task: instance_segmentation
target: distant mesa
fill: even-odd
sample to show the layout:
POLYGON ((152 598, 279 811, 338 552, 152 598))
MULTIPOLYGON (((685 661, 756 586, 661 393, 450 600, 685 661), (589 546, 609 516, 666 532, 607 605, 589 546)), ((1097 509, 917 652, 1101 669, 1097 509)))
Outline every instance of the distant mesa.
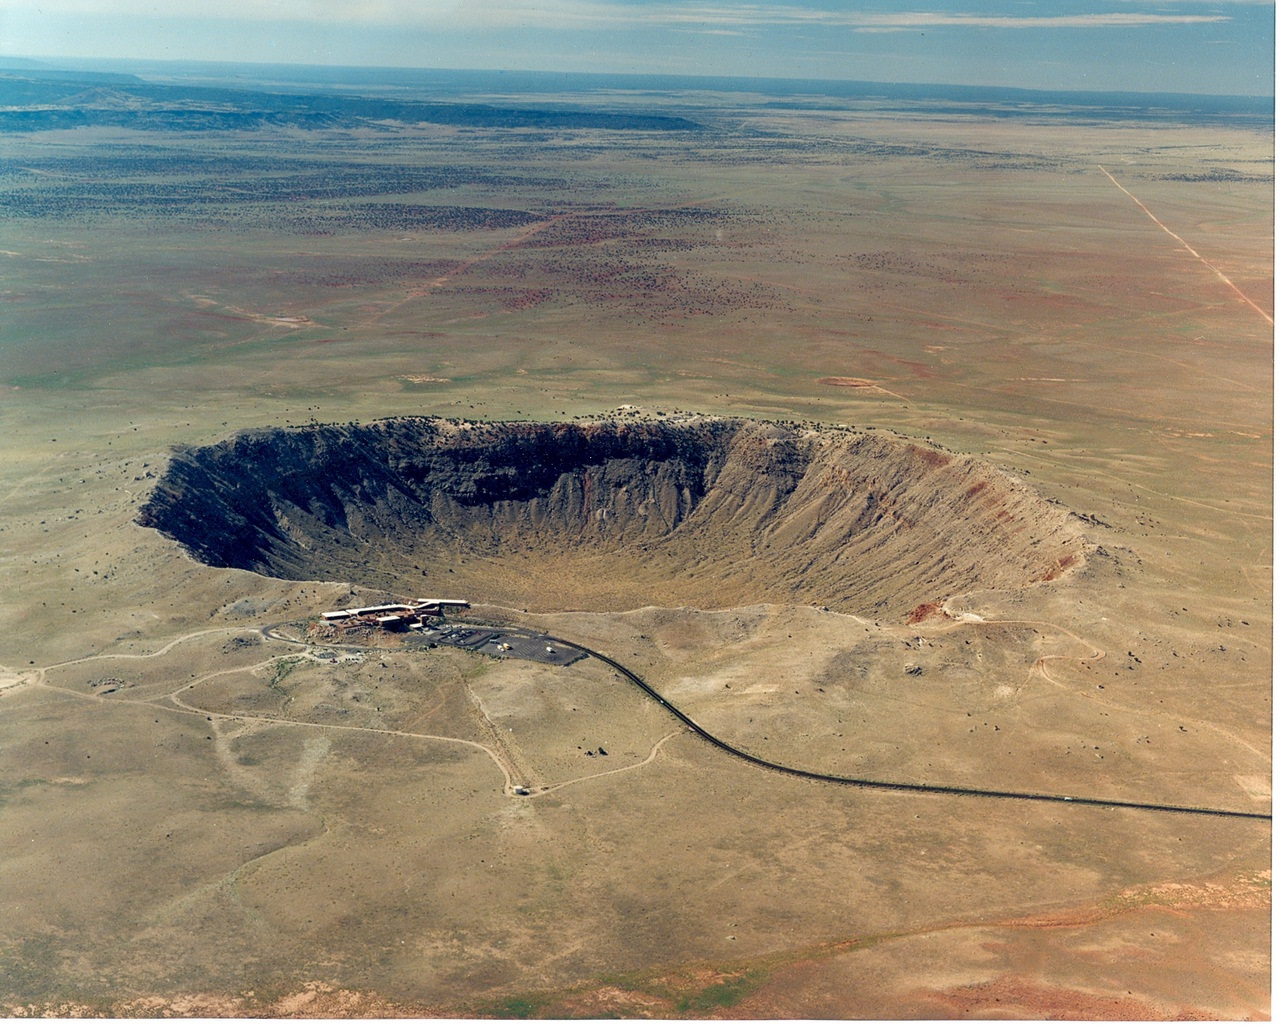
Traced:
POLYGON ((206 448, 178 448, 139 515, 139 522, 174 539, 194 558, 210 566, 235 568, 281 578, 344 580, 408 593, 438 582, 482 600, 525 607, 623 609, 649 604, 728 607, 759 602, 813 602, 846 611, 905 618, 923 605, 978 588, 1017 589, 1053 579, 1083 562, 1085 545, 1065 511, 984 462, 887 435, 715 417, 656 420, 629 418, 562 423, 468 422, 424 418, 248 431, 206 448))

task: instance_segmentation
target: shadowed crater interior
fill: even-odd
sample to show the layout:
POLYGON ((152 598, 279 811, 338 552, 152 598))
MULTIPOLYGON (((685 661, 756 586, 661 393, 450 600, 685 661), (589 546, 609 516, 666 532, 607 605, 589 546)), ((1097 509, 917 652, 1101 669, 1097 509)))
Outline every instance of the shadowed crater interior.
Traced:
POLYGON ((623 609, 649 604, 723 607, 766 601, 806 601, 854 612, 904 616, 922 604, 978 588, 1017 588, 1052 579, 1083 560, 1084 543, 1062 510, 986 463, 878 433, 806 428, 737 419, 697 417, 669 421, 601 420, 567 423, 478 423, 425 418, 243 432, 214 446, 177 449, 138 519, 177 541, 200 562, 292 579, 346 580, 415 596, 459 597, 539 608, 623 609))

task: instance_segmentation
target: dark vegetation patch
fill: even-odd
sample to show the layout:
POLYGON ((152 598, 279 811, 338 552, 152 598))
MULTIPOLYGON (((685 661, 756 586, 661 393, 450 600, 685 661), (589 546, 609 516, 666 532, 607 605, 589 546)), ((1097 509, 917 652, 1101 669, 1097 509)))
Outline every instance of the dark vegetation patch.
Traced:
POLYGON ((519 247, 485 262, 486 284, 450 283, 453 290, 484 295, 497 283, 519 286, 535 283, 521 302, 536 294, 537 302, 549 301, 615 310, 638 323, 663 323, 699 316, 744 316, 755 310, 791 310, 793 301, 783 288, 765 282, 729 279, 701 271, 678 259, 678 255, 696 249, 767 244, 769 218, 745 209, 615 209, 567 212, 548 219, 546 226, 523 241, 519 247))
POLYGON ((324 213, 310 220, 313 225, 323 224, 327 219, 343 229, 382 230, 429 230, 462 232, 467 231, 505 229, 524 226, 543 219, 540 215, 517 209, 419 205, 404 203, 367 203, 356 205, 347 205, 324 213))
POLYGON ((530 241, 529 245, 535 247, 581 246, 622 239, 630 239, 648 232, 669 233, 723 222, 743 215, 743 211, 720 207, 714 208, 674 208, 621 209, 581 212, 557 222, 530 241))
POLYGON ((1273 184, 1274 174, 1252 174, 1229 168, 1214 168, 1205 171, 1172 173, 1153 176, 1156 180, 1194 183, 1209 182, 1228 183, 1273 184))
MULTIPOLYGON (((271 272, 270 280, 276 286, 299 288, 305 287, 344 288, 433 279, 455 268, 457 263, 443 260, 433 261, 370 257, 358 261, 346 258, 323 259, 314 257, 309 260, 300 260, 294 265, 271 272)), ((245 274, 256 273, 246 269, 245 274)))
POLYGON ((201 216, 214 219, 325 223, 387 221, 397 216, 447 224, 458 230, 469 222, 521 222, 534 216, 514 209, 500 211, 402 203, 377 205, 371 210, 350 201, 362 198, 504 184, 506 178, 483 167, 412 166, 380 162, 267 160, 192 162, 184 150, 169 157, 150 156, 143 160, 83 157, 0 162, 0 210, 4 215, 26 217, 97 217, 115 215, 159 217, 201 216))
POLYGON ((273 93, 224 88, 169 85, 119 79, 105 86, 99 80, 39 77, 11 71, 0 76, 0 108, 0 131, 25 132, 87 127, 107 127, 151 131, 251 131, 265 128, 348 129, 428 124, 483 128, 673 132, 698 132, 701 126, 684 117, 619 110, 548 108, 458 102, 444 103, 419 102, 330 93, 273 93))

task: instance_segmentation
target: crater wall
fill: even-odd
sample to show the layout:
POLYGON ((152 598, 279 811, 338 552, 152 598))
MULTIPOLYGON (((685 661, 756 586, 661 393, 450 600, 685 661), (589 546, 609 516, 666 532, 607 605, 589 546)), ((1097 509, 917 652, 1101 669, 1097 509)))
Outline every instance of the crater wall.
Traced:
POLYGON ((980 460, 877 434, 710 417, 658 422, 601 420, 569 423, 467 423, 427 418, 245 432, 212 446, 177 450, 138 519, 177 541, 199 562, 287 578, 348 580, 410 594, 465 590, 472 599, 556 608, 626 608, 653 603, 721 607, 760 601, 811 601, 848 611, 903 616, 919 605, 978 588, 1018 588, 1054 578, 1083 560, 1084 544, 1064 511, 980 460))

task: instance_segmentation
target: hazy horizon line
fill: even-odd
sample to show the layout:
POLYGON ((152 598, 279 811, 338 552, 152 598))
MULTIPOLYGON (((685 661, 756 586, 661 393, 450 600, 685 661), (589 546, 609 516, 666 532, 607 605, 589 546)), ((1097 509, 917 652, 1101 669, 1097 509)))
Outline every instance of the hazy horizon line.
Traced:
POLYGON ((639 72, 564 70, 512 67, 438 67, 395 64, 356 64, 244 61, 183 57, 167 58, 145 57, 95 57, 40 54, 0 54, 0 73, 18 68, 4 69, 4 61, 26 61, 49 65, 48 70, 77 70, 76 65, 154 65, 229 68, 320 70, 331 73, 344 71, 409 73, 422 75, 439 74, 505 75, 634 81, 773 83, 801 86, 873 86, 956 90, 968 92, 993 91, 1031 95, 1052 96, 1065 94, 1096 97, 1147 96, 1265 100, 1275 101, 1276 91, 1257 93, 1228 93, 1155 90, 1048 88, 985 83, 794 76, 713 74, 685 72, 639 72))

